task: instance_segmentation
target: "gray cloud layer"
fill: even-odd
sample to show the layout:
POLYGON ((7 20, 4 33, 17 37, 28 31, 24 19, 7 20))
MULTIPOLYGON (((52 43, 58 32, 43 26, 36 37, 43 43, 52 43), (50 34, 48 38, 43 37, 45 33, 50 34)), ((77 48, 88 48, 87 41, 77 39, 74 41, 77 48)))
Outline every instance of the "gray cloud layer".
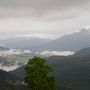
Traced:
POLYGON ((16 16, 14 15, 19 16, 24 16, 35 15, 40 16, 41 14, 41 16, 47 13, 52 12, 61 12, 69 10, 78 9, 83 11, 85 8, 85 10, 90 8, 88 7, 90 4, 90 0, 0 0, 0 16, 16 16))
POLYGON ((21 34, 39 33, 45 33, 60 34, 60 35, 77 30, 78 28, 83 26, 88 25, 90 24, 89 17, 90 19, 90 0, 0 0, 0 31, 1 35, 6 36, 21 34))

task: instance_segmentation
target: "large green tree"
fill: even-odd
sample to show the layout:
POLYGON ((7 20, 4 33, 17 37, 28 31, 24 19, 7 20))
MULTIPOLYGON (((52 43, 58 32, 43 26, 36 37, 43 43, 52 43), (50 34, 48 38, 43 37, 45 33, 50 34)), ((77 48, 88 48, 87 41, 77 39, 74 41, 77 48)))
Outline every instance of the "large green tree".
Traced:
POLYGON ((49 75, 49 73, 53 72, 54 71, 52 67, 50 67, 45 59, 39 57, 35 57, 29 60, 26 68, 25 69, 26 75, 25 79, 25 83, 27 84, 30 89, 31 90, 56 90, 56 87, 55 78, 49 75))

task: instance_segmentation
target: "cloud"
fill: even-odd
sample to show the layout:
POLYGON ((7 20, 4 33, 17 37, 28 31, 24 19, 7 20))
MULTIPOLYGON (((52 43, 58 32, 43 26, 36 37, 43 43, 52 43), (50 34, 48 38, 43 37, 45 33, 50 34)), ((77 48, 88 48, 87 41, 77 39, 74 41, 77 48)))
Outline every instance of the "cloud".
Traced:
POLYGON ((41 51, 40 55, 52 56, 53 55, 64 56, 73 55, 74 53, 75 52, 66 51, 60 52, 62 51, 49 51, 47 50, 42 52, 41 51))
POLYGON ((2 64, 4 63, 0 63, 0 69, 3 70, 7 71, 8 72, 16 69, 20 67, 20 65, 7 66, 3 65, 2 64))
MULTIPOLYGON (((34 15, 36 17, 41 17, 47 15, 49 13, 50 15, 50 13, 54 14, 55 13, 60 12, 60 14, 63 14, 64 11, 64 13, 69 11, 67 10, 71 11, 70 10, 74 11, 76 9, 80 11, 84 10, 85 8, 85 10, 89 9, 90 1, 88 0, 2 0, 4 1, 0 0, 0 16, 2 17, 6 17, 4 16, 8 17, 13 16, 11 17, 20 16, 29 16, 33 15, 32 16, 34 15)), ((71 12, 70 15, 71 17, 71 12)), ((66 15, 67 17, 67 14, 66 15)))
POLYGON ((90 0, 0 0, 0 38, 11 36, 27 34, 45 33, 46 34, 56 34, 57 36, 60 35, 66 34, 67 32, 71 32, 76 30, 83 26, 86 26, 90 24, 89 17, 90 19, 90 0))
POLYGON ((16 8, 35 8, 39 9, 37 8, 41 9, 45 9, 43 10, 48 9, 59 9, 57 8, 61 9, 64 8, 68 6, 68 7, 73 6, 80 6, 81 8, 81 5, 85 4, 90 1, 88 0, 2 0, 4 1, 0 0, 0 7, 16 8))

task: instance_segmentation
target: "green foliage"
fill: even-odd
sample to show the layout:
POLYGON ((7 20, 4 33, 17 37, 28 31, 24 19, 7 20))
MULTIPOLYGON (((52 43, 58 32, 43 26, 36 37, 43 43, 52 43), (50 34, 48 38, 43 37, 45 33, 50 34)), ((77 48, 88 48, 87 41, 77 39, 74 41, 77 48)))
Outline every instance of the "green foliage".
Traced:
POLYGON ((25 69, 26 73, 25 82, 28 86, 30 89, 31 90, 56 90, 56 86, 54 77, 51 77, 48 75, 49 73, 54 71, 52 67, 50 67, 44 59, 39 57, 35 57, 31 59, 30 59, 26 68, 25 69))

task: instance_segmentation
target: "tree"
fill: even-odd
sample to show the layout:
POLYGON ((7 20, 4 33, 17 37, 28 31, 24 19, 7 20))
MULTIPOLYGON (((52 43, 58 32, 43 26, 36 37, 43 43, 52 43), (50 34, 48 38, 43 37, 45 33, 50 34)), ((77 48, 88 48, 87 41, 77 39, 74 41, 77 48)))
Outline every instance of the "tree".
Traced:
POLYGON ((45 59, 39 57, 35 57, 29 60, 27 65, 25 69, 26 75, 25 79, 25 83, 27 84, 30 89, 31 90, 56 90, 56 87, 55 78, 50 76, 49 74, 48 76, 49 73, 54 71, 52 67, 50 67, 45 59))

